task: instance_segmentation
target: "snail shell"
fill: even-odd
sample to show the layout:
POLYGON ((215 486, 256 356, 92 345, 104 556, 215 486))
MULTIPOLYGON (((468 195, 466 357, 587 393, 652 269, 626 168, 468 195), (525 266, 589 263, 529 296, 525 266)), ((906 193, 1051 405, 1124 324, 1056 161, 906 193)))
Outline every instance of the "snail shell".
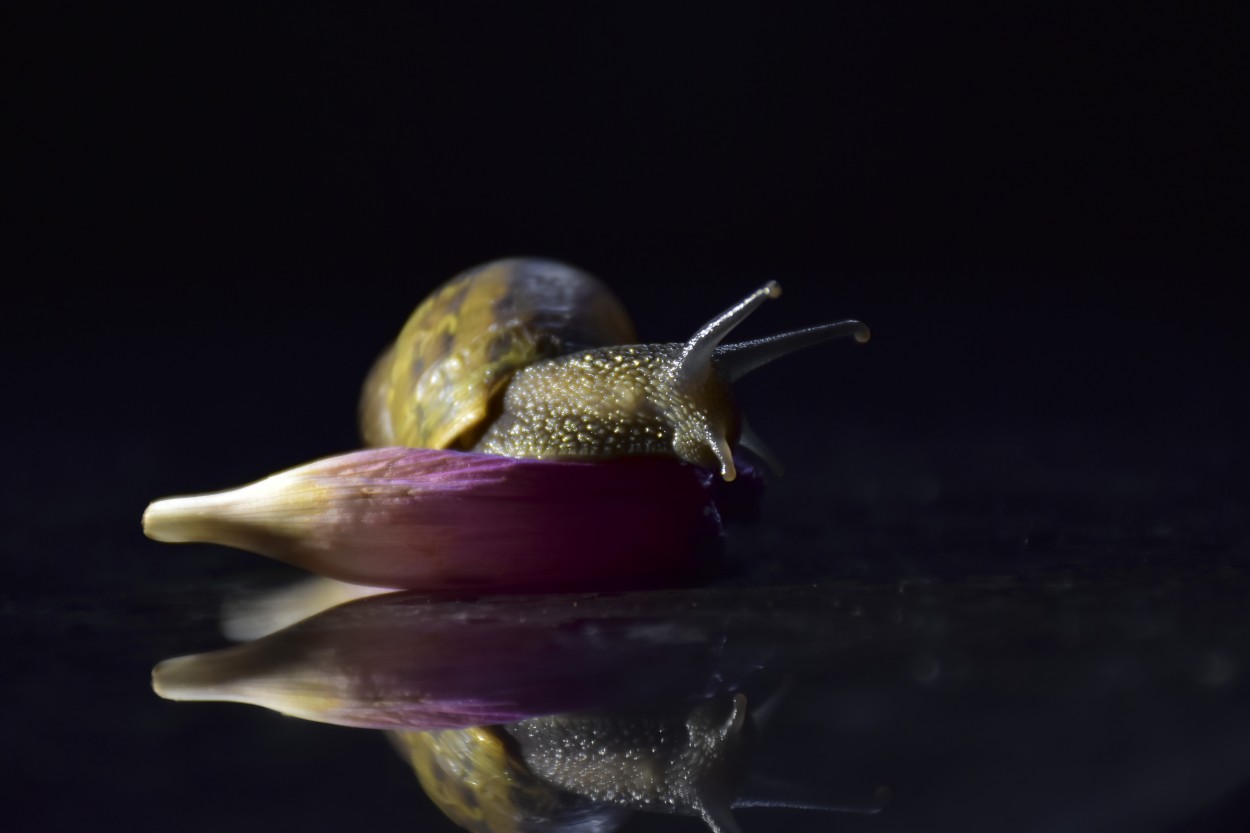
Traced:
POLYGON ((361 408, 361 429, 366 445, 472 449, 488 427, 490 416, 498 412, 502 393, 518 369, 556 356, 594 347, 634 342, 634 328, 623 305, 603 283, 587 273, 554 261, 531 259, 499 260, 459 274, 431 295, 413 312, 394 345, 378 359, 365 384, 361 408))

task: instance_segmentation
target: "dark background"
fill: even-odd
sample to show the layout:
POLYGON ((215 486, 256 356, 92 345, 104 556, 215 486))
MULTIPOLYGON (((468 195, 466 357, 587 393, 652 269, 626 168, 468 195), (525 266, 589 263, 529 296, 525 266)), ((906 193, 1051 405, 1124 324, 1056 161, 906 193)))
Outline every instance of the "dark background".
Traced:
MULTIPOLYGON (((323 830, 366 809, 292 809, 290 779, 230 781, 240 803, 211 803, 246 744, 238 726, 270 727, 269 716, 228 712, 215 724, 148 694, 146 670, 157 658, 218 645, 211 623, 221 588, 251 562, 211 549, 169 550, 141 539, 138 517, 152 497, 229 486, 355 444, 355 396, 367 366, 429 289, 461 269, 495 257, 529 253, 564 259, 604 277, 633 309, 643 340, 676 340, 764 279, 780 279, 787 293, 743 328, 745 336, 852 316, 874 327, 870 345, 825 347, 743 383, 743 407, 791 470, 768 499, 781 547, 802 552, 837 524, 844 558, 815 571, 887 579, 1073 563, 1094 550, 1116 564, 1160 563, 1182 570, 1192 554, 1245 563, 1247 332, 1235 291, 1246 276, 1245 102, 1243 22, 1190 9, 1109 12, 1059 3, 984 12, 867 2, 805 11, 748 4, 494 8, 463 4, 45 4, 16 14, 13 40, 9 225, 3 601, 17 669, 2 683, 15 706, 11 760, 21 811, 50 830, 81 821, 153 830, 191 802, 204 829, 258 829, 283 817, 323 830), (57 799, 82 797, 81 816, 57 799)), ((295 749, 315 794, 350 736, 309 743, 287 721, 265 747, 295 749)), ((387 790, 358 775, 392 829, 407 829, 421 811, 402 770, 386 769, 387 790)), ((1184 829, 1208 829, 1239 816, 1235 797, 1184 829)))

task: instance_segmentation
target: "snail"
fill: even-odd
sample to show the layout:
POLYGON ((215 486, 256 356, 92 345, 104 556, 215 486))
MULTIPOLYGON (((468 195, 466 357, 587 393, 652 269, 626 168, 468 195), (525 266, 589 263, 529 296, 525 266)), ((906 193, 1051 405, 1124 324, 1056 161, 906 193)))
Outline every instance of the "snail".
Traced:
POLYGON ((780 285, 771 281, 709 321, 686 342, 634 345, 633 327, 620 301, 596 278, 562 263, 536 259, 508 259, 489 263, 456 276, 421 304, 369 374, 362 397, 361 428, 366 445, 452 448, 527 458, 597 458, 648 455, 671 456, 717 472, 728 482, 736 477, 733 449, 737 444, 766 459, 771 456, 745 423, 734 403, 729 385, 745 374, 785 354, 828 339, 850 335, 862 343, 869 339, 868 327, 857 321, 843 321, 738 344, 721 344, 724 338, 767 299, 780 297, 780 285))

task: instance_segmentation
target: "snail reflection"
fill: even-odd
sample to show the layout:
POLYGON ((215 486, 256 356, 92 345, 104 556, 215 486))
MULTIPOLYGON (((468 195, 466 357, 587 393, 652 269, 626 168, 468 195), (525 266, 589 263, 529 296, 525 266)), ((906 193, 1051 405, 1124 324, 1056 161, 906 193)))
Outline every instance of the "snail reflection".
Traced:
POLYGON ((773 461, 735 405, 730 384, 779 356, 837 337, 866 341, 869 329, 858 321, 837 322, 738 344, 722 343, 728 334, 781 288, 772 280, 707 322, 684 342, 638 344, 623 305, 597 278, 552 260, 516 259, 493 262, 455 277, 424 300, 367 377, 359 411, 366 449, 309 463, 230 492, 156 501, 144 515, 144 532, 160 541, 220 543, 273 557, 333 579, 378 588, 479 595, 473 604, 400 593, 351 602, 244 646, 165 662, 155 672, 154 686, 167 698, 245 701, 313 720, 392 731, 422 782, 452 819, 474 830, 612 829, 633 809, 698 814, 715 830, 731 830, 738 760, 755 702, 746 686, 778 663, 783 645, 855 638, 853 626, 827 631, 824 604, 800 622, 768 595, 549 596, 494 598, 480 594, 604 592, 695 585, 712 570, 724 523, 755 513, 761 480, 750 460, 773 461))
POLYGON ((307 719, 391 731, 396 746, 438 807, 460 826, 473 830, 615 830, 634 810, 699 816, 714 830, 737 831, 730 807, 758 803, 875 812, 873 804, 844 807, 820 800, 830 785, 783 785, 749 770, 749 748, 784 678, 824 652, 862 640, 851 617, 831 618, 817 591, 762 590, 677 590, 609 596, 521 596, 459 601, 401 592, 346 603, 247 644, 161 663, 153 673, 156 690, 168 699, 243 701, 307 719))

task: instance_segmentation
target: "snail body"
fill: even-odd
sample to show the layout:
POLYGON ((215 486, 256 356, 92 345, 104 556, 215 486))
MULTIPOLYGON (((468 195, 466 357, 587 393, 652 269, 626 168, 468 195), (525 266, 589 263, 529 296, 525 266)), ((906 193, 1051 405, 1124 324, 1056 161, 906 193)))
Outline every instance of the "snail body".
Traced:
POLYGON ((844 334, 865 342, 869 330, 858 321, 839 322, 737 345, 721 345, 722 339, 766 299, 780 297, 780 286, 771 281, 707 323, 686 342, 633 345, 633 327, 618 299, 597 279, 563 264, 538 259, 512 259, 493 262, 455 277, 417 308, 395 343, 379 360, 366 381, 361 410, 362 434, 369 445, 403 445, 474 450, 514 457, 587 459, 645 455, 671 456, 735 479, 733 448, 739 444, 767 456, 740 416, 729 385, 741 375, 784 354, 844 334))

